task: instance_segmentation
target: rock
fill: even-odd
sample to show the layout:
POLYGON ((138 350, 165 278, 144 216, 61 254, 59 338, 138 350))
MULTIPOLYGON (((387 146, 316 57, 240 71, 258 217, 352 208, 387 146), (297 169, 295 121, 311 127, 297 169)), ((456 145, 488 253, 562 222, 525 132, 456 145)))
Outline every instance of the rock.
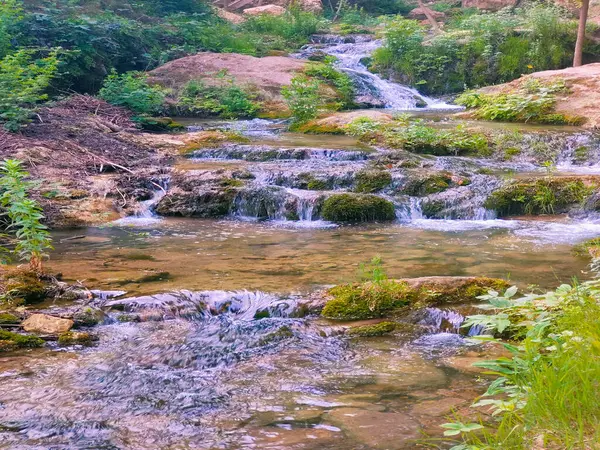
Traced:
POLYGON ((518 4, 518 0, 462 0, 461 8, 476 8, 480 10, 493 11, 497 11, 506 7, 513 7, 518 4))
MULTIPOLYGON (((317 14, 323 12, 323 5, 321 0, 271 0, 267 6, 278 6, 284 8, 288 8, 293 5, 297 6, 306 11, 312 12, 317 14)), ((227 9, 230 11, 240 11, 263 6, 264 6, 265 0, 240 0, 233 2, 225 2, 222 0, 216 2, 217 5, 227 9)), ((225 17, 221 16, 227 20, 230 20, 225 17)))
POLYGON ((555 112, 571 118, 581 117, 585 120, 583 127, 591 129, 600 129, 600 62, 577 67, 573 67, 561 70, 552 70, 532 73, 508 83, 482 89, 479 91, 485 94, 509 93, 521 87, 527 80, 536 79, 544 82, 563 81, 568 89, 568 92, 556 93, 557 101, 555 107, 555 112))
MULTIPOLYGON (((417 20, 426 20, 427 18, 426 14, 425 13, 421 7, 417 7, 410 11, 408 15, 409 18, 417 20)), ((441 12, 435 11, 430 9, 430 13, 435 20, 437 21, 443 19, 445 16, 445 14, 441 12)))
POLYGON ((58 335, 68 332, 74 326, 74 321, 69 319, 64 319, 44 314, 33 314, 25 320, 22 324, 23 329, 28 332, 32 332, 41 334, 58 335))
POLYGON ((344 127, 356 120, 363 118, 375 121, 381 123, 388 123, 393 121, 392 115, 384 112, 369 110, 360 110, 362 111, 339 112, 310 122, 301 128, 303 130, 324 132, 322 130, 332 130, 328 133, 341 134, 345 133, 344 127))
POLYGON ((225 72, 241 87, 252 89, 256 92, 258 100, 268 103, 270 108, 274 110, 288 110, 281 93, 281 87, 289 85, 296 73, 303 70, 307 62, 295 58, 279 56, 269 56, 261 58, 241 54, 213 53, 205 52, 171 61, 155 69, 149 73, 149 82, 171 89, 177 92, 188 82, 192 80, 202 80, 208 84, 214 84, 219 81, 214 79, 216 74, 225 72))
POLYGON ((285 14, 286 9, 280 6, 271 4, 269 5, 260 6, 244 9, 243 14, 247 16, 256 16, 265 14, 275 16, 279 16, 285 14))
POLYGON ((35 272, 24 269, 17 269, 15 270, 8 270, 0 272, 0 293, 4 296, 6 301, 14 305, 28 305, 42 302, 48 296, 48 286, 35 272))
POLYGON ((444 398, 437 400, 428 400, 417 403, 412 410, 414 414, 438 417, 441 417, 449 414, 458 407, 469 403, 469 401, 461 398, 455 398, 451 397, 449 398, 444 398))
POLYGON ((221 18, 231 23, 236 24, 240 24, 246 21, 246 18, 245 18, 241 15, 231 12, 221 8, 215 8, 216 14, 221 18))
POLYGON ((98 338, 86 332, 76 332, 70 331, 65 333, 60 334, 58 338, 58 344, 62 346, 83 345, 91 345, 94 340, 98 338))
POLYGON ((76 312, 73 316, 74 325, 78 327, 84 326, 88 327, 97 325, 104 322, 106 318, 106 314, 101 310, 96 308, 90 307, 86 307, 76 312))
POLYGON ((296 2, 303 10, 315 13, 317 14, 322 12, 323 10, 323 5, 321 0, 297 0, 296 2))
POLYGON ((344 194, 336 194, 332 195, 326 199, 323 205, 322 215, 325 220, 336 222, 349 222, 353 223, 381 221, 391 221, 395 219, 395 209, 393 203, 381 197, 373 195, 351 194, 348 193, 344 194))
POLYGON ((404 413, 381 412, 350 408, 339 408, 331 411, 325 416, 325 420, 341 428, 354 439, 360 443, 375 449, 405 449, 420 437, 419 430, 419 423, 404 413))

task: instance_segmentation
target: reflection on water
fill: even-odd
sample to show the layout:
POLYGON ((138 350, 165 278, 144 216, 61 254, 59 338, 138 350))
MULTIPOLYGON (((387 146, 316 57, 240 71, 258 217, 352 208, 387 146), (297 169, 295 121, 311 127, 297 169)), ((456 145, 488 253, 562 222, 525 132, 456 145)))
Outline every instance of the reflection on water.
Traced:
POLYGON ((571 245, 575 242, 598 234, 599 228, 597 224, 502 221, 471 222, 465 221, 449 221, 464 227, 449 227, 447 221, 424 221, 405 226, 401 224, 327 228, 294 228, 267 223, 201 220, 163 219, 156 229, 110 227, 88 229, 84 231, 55 233, 56 250, 52 254, 49 269, 63 273, 71 280, 84 280, 93 288, 122 289, 138 294, 183 288, 191 290, 243 289, 279 292, 307 291, 317 286, 340 283, 355 279, 359 265, 375 255, 382 255, 389 277, 412 277, 432 275, 511 277, 516 282, 550 287, 573 276, 585 277, 586 259, 572 256, 571 245), (74 234, 86 236, 79 239, 68 239, 74 234), (482 230, 482 223, 490 227, 482 230))

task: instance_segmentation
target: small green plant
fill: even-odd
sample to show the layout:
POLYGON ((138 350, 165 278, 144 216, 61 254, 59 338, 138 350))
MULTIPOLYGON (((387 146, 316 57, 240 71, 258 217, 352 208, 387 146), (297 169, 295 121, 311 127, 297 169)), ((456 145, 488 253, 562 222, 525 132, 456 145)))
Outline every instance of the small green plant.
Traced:
POLYGON ((331 57, 326 57, 324 62, 313 62, 308 65, 304 71, 306 75, 332 85, 339 95, 339 100, 337 104, 333 105, 333 109, 346 109, 355 107, 354 99, 355 93, 354 85, 351 79, 346 73, 338 71, 334 65, 335 59, 331 57))
POLYGON ((128 72, 121 75, 114 71, 105 79, 103 86, 98 93, 99 97, 114 105, 124 107, 129 109, 136 113, 144 115, 151 115, 158 114, 162 111, 166 94, 161 87, 149 85, 145 74, 137 72, 128 72))
POLYGON ((59 49, 51 50, 45 57, 38 58, 39 51, 33 50, 20 50, 6 56, 0 60, 0 123, 9 131, 18 131, 22 125, 28 122, 32 114, 36 104, 49 99, 45 92, 58 69, 59 63, 58 55, 59 49))
POLYGON ((221 84, 217 85, 208 86, 203 82, 199 80, 194 80, 187 83, 180 94, 178 99, 176 108, 179 115, 208 116, 220 116, 226 118, 246 118, 255 117, 261 106, 255 99, 254 95, 234 84, 233 79, 221 77, 221 84))
POLYGON ((38 203, 30 198, 29 193, 32 186, 26 179, 29 174, 22 169, 21 162, 16 160, 5 160, 0 165, 0 205, 8 219, 7 232, 4 236, 13 246, 13 251, 6 252, 5 256, 16 256, 22 260, 28 261, 32 270, 41 273, 43 259, 46 255, 46 251, 51 248, 51 238, 47 228, 41 223, 44 218, 41 208, 38 203))
POLYGON ((303 124, 317 117, 319 110, 322 105, 322 101, 319 94, 320 84, 319 80, 312 80, 303 75, 298 75, 292 79, 291 85, 282 87, 282 93, 292 113, 293 121, 295 125, 303 124))
POLYGON ((363 281, 370 281, 374 283, 380 283, 388 279, 388 278, 383 266, 383 262, 381 256, 376 255, 367 263, 361 263, 359 268, 360 278, 363 281))

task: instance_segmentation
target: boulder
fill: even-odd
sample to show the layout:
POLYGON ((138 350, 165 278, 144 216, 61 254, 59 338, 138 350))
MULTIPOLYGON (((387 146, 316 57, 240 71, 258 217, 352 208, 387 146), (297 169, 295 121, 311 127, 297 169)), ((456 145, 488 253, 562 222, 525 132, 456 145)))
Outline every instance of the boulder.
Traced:
POLYGON ((293 58, 281 56, 271 56, 260 58, 247 55, 228 53, 215 53, 205 52, 171 61, 155 69, 149 73, 149 82, 177 91, 193 80, 202 80, 208 84, 215 84, 215 74, 220 73, 226 73, 239 86, 253 90, 260 101, 272 103, 272 108, 288 109, 281 94, 281 87, 289 85, 296 73, 303 70, 307 62, 293 58))
POLYGON ((566 69, 537 72, 522 77, 509 83, 499 85, 482 89, 482 93, 489 94, 510 93, 518 89, 529 79, 537 79, 543 82, 564 81, 568 91, 555 94, 557 98, 554 112, 570 117, 580 117, 584 119, 583 127, 591 129, 600 129, 600 62, 566 69))
POLYGON ((285 14, 286 10, 285 8, 277 5, 270 4, 268 5, 249 8, 244 10, 243 14, 247 16, 256 16, 265 14, 275 16, 279 16, 285 14))
MULTIPOLYGON (((428 18, 427 17, 422 7, 417 7, 410 11, 408 15, 409 18, 417 20, 425 20, 428 18)), ((429 11, 431 15, 436 21, 441 20, 445 17, 444 13, 432 10, 429 11)))
POLYGON ((221 8, 216 8, 215 10, 218 17, 219 17, 231 23, 236 24, 240 24, 246 21, 246 18, 245 18, 241 15, 231 12, 221 8))
POLYGON ((65 319, 44 314, 33 314, 25 320, 22 324, 23 329, 27 332, 32 332, 41 334, 58 335, 68 332, 74 326, 74 321, 69 319, 65 319))

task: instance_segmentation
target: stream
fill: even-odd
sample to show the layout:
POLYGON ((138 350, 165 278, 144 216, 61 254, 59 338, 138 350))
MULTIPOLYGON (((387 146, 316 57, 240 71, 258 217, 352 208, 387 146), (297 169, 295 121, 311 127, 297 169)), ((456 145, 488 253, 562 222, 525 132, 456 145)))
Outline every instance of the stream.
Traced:
MULTIPOLYGON (((393 202, 397 219, 386 224, 339 225, 323 220, 320 207, 327 196, 352 190, 358 173, 378 158, 398 157, 345 136, 314 136, 287 132, 282 121, 218 121, 186 119, 187 130, 221 129, 241 131, 251 142, 199 149, 174 164, 178 175, 163 181, 166 192, 158 191, 134 215, 102 227, 53 232, 55 247, 49 263, 50 271, 63 274, 64 279, 104 291, 123 291, 122 295, 99 294, 89 304, 107 311, 103 323, 92 329, 99 339, 92 347, 60 347, 52 341, 45 349, 0 354, 0 449, 338 449, 345 450, 450 448, 439 426, 452 412, 465 413, 472 401, 486 389, 486 380, 470 363, 489 355, 489 350, 466 340, 459 327, 472 308, 425 309, 412 319, 421 331, 360 339, 343 334, 350 324, 297 313, 315 290, 357 279, 360 265, 379 254, 390 279, 429 276, 481 276, 507 278, 519 286, 548 289, 573 278, 589 279, 588 259, 573 254, 571 246, 600 234, 600 219, 593 211, 581 210, 577 214, 500 219, 483 205, 486 198, 500 186, 504 176, 544 176, 544 172, 526 153, 513 160, 501 161, 448 156, 404 155, 407 161, 418 161, 420 168, 393 166, 391 185, 376 194, 393 202), (217 219, 173 217, 158 214, 172 190, 192 185, 194 189, 232 178, 233 173, 244 175, 244 181, 225 217, 217 219), (445 192, 415 193, 406 188, 419 175, 447 170, 469 183, 456 182, 445 192), (307 189, 306 174, 323 183, 320 189, 307 189)), ((319 37, 299 54, 303 56, 318 49, 339 57, 338 66, 354 76, 361 97, 377 98, 381 108, 414 109, 423 101, 428 111, 450 109, 447 105, 369 73, 362 62, 380 43, 369 39, 346 42, 338 37, 319 37)), ((532 150, 546 144, 558 153, 557 176, 599 174, 597 137, 576 128, 519 126, 532 150), (584 161, 575 154, 583 144, 591 148, 584 161)), ((73 306, 67 302, 39 306, 52 312, 73 306)), ((438 126, 454 126, 453 118, 444 116, 438 126)), ((509 129, 515 126, 487 125, 509 129)))

